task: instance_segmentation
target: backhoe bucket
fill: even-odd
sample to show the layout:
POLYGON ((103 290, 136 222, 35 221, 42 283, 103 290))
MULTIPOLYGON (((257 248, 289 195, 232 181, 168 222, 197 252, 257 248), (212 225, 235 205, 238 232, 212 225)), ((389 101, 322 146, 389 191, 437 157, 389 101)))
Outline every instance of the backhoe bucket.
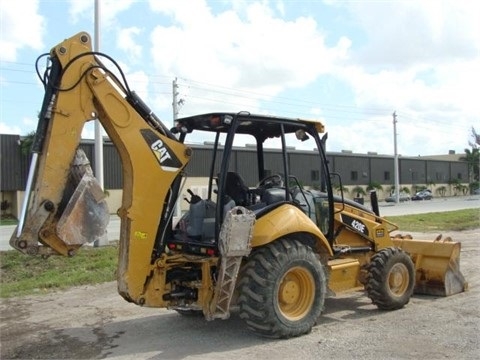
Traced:
POLYGON ((10 245, 20 251, 32 255, 48 255, 61 254, 67 256, 72 256, 78 248, 87 243, 98 241, 102 243, 108 242, 106 229, 109 221, 109 209, 105 200, 106 196, 97 180, 93 175, 88 159, 82 149, 78 149, 72 164, 62 200, 58 206, 59 210, 53 216, 51 211, 56 206, 45 201, 33 211, 29 215, 24 227, 20 227, 20 235, 15 231, 10 240, 10 245))
POLYGON ((97 180, 94 176, 88 159, 83 150, 78 149, 75 156, 70 172, 70 177, 71 185, 76 185, 75 190, 69 199, 68 203, 56 225, 56 233, 64 242, 68 246, 78 246, 95 241, 102 243, 108 242, 106 229, 109 221, 109 212, 107 204, 105 200, 106 196, 97 180))
POLYGON ((436 239, 432 241, 426 240, 415 240, 408 236, 405 237, 397 236, 392 239, 395 245, 402 249, 410 255, 415 265, 416 273, 416 283, 414 292, 418 294, 424 294, 438 296, 450 296, 467 290, 468 284, 460 271, 460 263, 459 265, 461 245, 459 242, 454 242, 448 237, 441 241, 441 234, 436 239))
POLYGON ((102 243, 108 241, 106 229, 109 221, 109 213, 106 201, 104 200, 105 196, 95 177, 89 173, 85 173, 82 177, 70 200, 56 226, 58 236, 68 245, 81 245, 95 241, 99 241, 102 243))

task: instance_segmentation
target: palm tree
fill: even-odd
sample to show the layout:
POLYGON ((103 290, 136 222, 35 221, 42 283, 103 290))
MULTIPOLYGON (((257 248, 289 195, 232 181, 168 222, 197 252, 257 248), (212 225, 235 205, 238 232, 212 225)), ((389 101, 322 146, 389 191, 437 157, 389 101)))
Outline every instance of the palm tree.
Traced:
POLYGON ((466 148, 465 151, 465 156, 461 157, 460 156, 460 160, 466 161, 468 166, 469 182, 470 183, 475 181, 479 181, 480 177, 479 171, 480 153, 479 148, 472 148, 471 150, 466 148))
POLYGON ((3 217, 10 206, 11 205, 9 201, 7 200, 2 200, 0 204, 0 208, 2 212, 2 215, 3 217))
POLYGON ((352 189, 353 194, 354 193, 356 193, 356 197, 358 198, 362 197, 367 194, 366 193, 363 187, 358 185, 352 189))
POLYGON ((454 192, 454 196, 456 196, 458 191, 459 191, 460 181, 459 179, 450 179, 447 183, 449 186, 451 191, 452 187, 453 187, 454 192))
POLYGON ((473 126, 472 126, 471 132, 472 131, 471 137, 472 136, 474 140, 475 141, 471 142, 469 140, 469 143, 472 147, 477 148, 479 145, 480 147, 480 134, 478 134, 473 126))
POLYGON ((359 185, 357 185, 352 189, 352 193, 355 193, 356 195, 357 196, 353 198, 354 201, 363 205, 364 203, 364 195, 366 195, 366 193, 363 187, 359 185))
POLYGON ((475 190, 479 189, 480 187, 480 182, 478 181, 474 181, 470 183, 469 183, 468 187, 469 187, 470 190, 469 190, 471 194, 473 194, 475 190))
POLYGON ((467 148, 465 150, 465 156, 461 157, 460 156, 460 160, 466 161, 468 165, 469 183, 478 182, 480 179, 480 134, 477 134, 475 128, 472 127, 472 136, 475 140, 473 142, 469 141, 469 145, 473 148, 471 150, 467 148))
POLYGON ((373 181, 369 183, 366 189, 369 191, 376 190, 383 191, 383 187, 382 186, 379 182, 373 181))
POLYGON ((27 155, 30 153, 31 147, 33 143, 35 135, 35 131, 31 131, 20 140, 20 146, 21 152, 23 155, 27 155))
POLYGON ((444 197, 446 193, 447 189, 446 186, 441 186, 437 188, 436 191, 441 197, 444 197))
POLYGON ((427 180, 426 184, 427 188, 428 189, 433 190, 433 189, 436 185, 436 183, 435 182, 431 180, 427 180))
POLYGON ((348 188, 344 186, 340 186, 339 184, 336 184, 334 185, 335 191, 338 193, 336 194, 347 193, 349 192, 349 189, 348 188))

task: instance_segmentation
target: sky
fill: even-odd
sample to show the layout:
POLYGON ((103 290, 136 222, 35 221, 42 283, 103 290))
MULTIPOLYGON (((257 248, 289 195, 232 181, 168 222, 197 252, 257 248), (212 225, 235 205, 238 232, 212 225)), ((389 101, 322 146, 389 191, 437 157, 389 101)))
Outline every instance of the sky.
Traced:
MULTIPOLYGON (((394 154, 393 112, 396 113, 397 152, 404 156, 447 154, 451 150, 463 154, 472 139, 472 127, 480 131, 480 20, 480 1, 442 0, 365 1, 249 0, 98 0, 100 5, 99 50, 115 59, 126 75, 130 88, 136 91, 163 122, 170 127, 173 123, 172 96, 173 82, 176 78, 180 117, 219 111, 260 113, 278 116, 319 120, 325 124, 328 134, 327 151, 349 150, 358 153, 394 154)), ((82 30, 94 35, 95 0, 0 0, 0 133, 25 135, 36 129, 37 117, 43 98, 43 87, 37 77, 35 67, 37 57, 82 30)), ((94 138, 94 129, 91 123, 82 132, 83 138, 94 138)))

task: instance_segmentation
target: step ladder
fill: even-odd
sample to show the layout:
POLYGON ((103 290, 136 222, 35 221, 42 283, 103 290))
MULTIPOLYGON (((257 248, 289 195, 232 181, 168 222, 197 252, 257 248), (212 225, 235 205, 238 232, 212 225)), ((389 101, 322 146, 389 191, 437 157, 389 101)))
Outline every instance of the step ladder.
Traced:
POLYGON ((255 220, 255 214, 251 211, 243 207, 237 206, 232 209, 227 213, 220 232, 219 241, 219 247, 220 255, 215 288, 213 300, 207 314, 205 314, 207 320, 220 319, 227 319, 230 315, 230 305, 234 291, 237 277, 243 257, 249 255, 251 248, 250 242, 252 235, 252 231, 255 220))

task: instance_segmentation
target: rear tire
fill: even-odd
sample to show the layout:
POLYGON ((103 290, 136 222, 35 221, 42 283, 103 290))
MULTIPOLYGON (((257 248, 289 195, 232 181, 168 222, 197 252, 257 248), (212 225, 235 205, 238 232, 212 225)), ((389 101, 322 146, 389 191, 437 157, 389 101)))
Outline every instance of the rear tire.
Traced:
POLYGON ((246 323, 249 329, 262 336, 273 338, 288 338, 298 336, 310 332, 312 328, 323 309, 326 291, 326 278, 324 268, 312 249, 295 240, 280 239, 263 247, 258 249, 251 255, 242 271, 242 276, 239 285, 240 295, 238 301, 240 308, 240 316, 246 323))
POLYGON ((415 267, 409 255, 399 248, 390 247, 381 250, 373 256, 367 269, 368 273, 365 288, 369 297, 378 308, 384 310, 394 310, 399 309, 408 303, 413 292, 415 283, 415 267))

